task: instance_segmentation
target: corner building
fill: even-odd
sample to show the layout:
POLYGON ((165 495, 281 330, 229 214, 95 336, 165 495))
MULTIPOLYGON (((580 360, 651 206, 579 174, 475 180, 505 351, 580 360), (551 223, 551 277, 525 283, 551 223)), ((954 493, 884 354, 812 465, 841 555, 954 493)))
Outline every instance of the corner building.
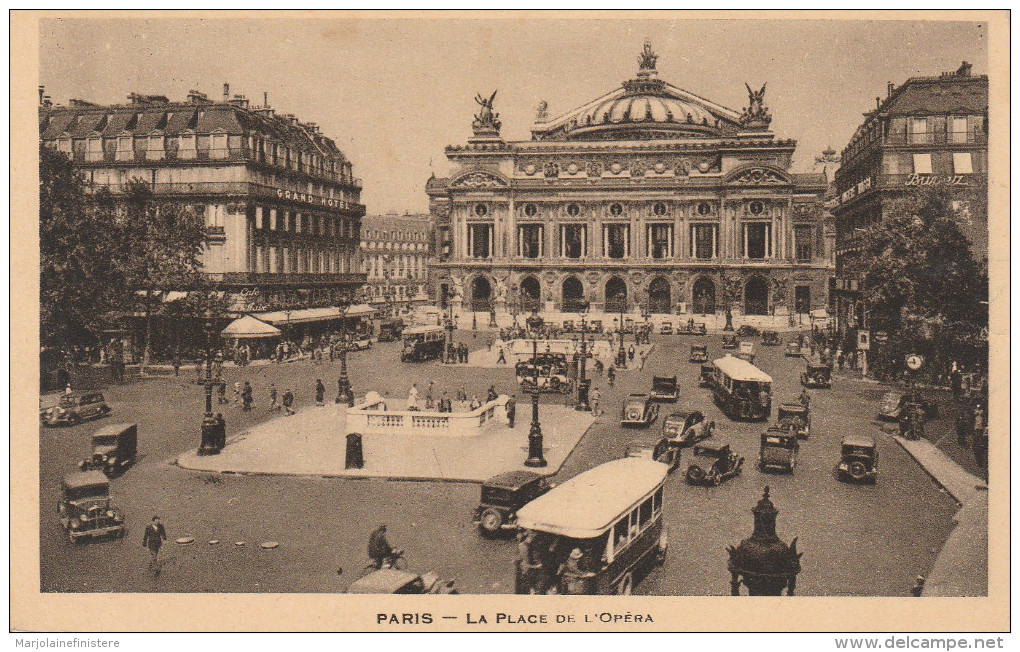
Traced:
POLYGON ((353 176, 352 164, 316 124, 302 122, 292 115, 278 114, 269 106, 253 107, 243 95, 229 96, 229 86, 224 84, 222 101, 211 100, 204 94, 193 90, 185 102, 173 102, 162 96, 130 94, 128 104, 102 105, 72 99, 68 106, 52 105, 40 92, 39 125, 41 142, 66 154, 90 183, 121 193, 134 178, 148 183, 158 197, 188 204, 206 218, 206 246, 202 257, 203 273, 230 298, 234 313, 288 309, 294 321, 314 321, 316 315, 295 313, 303 309, 332 306, 355 297, 365 280, 359 259, 360 221, 366 210, 360 202, 361 181, 353 176))
POLYGON ((646 42, 637 75, 616 90, 552 119, 541 102, 530 141, 503 141, 493 99, 475 98, 482 108, 473 123, 473 137, 465 144, 445 148, 453 170, 448 178, 431 178, 426 186, 437 237, 436 290, 438 303, 452 302, 454 312, 492 312, 505 324, 505 315, 537 310, 549 317, 577 311, 588 301, 594 313, 646 312, 654 316, 681 315, 721 328, 727 304, 740 322, 785 327, 799 313, 826 306, 832 263, 826 236, 825 175, 789 173, 796 142, 777 138, 768 128, 772 118, 764 102, 764 89, 749 92, 749 106, 742 112, 733 111, 659 79, 654 52, 646 42))

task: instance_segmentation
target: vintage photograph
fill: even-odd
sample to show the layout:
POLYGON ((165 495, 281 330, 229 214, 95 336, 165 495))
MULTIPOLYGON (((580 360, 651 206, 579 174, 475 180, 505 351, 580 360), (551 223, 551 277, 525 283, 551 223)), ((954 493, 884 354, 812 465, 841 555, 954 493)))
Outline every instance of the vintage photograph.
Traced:
MULTIPOLYGON (((997 429, 988 403, 1003 399, 990 377, 990 262, 1008 260, 1008 242, 992 243, 989 206, 990 142, 1010 138, 990 125, 990 84, 1009 82, 990 50, 987 18, 964 13, 935 20, 775 17, 629 17, 276 14, 42 15, 38 21, 38 140, 26 161, 38 161, 38 592, 46 594, 457 594, 946 598, 989 596, 989 467, 1008 462, 1008 411, 997 429)), ((455 628, 478 622, 460 606, 443 617, 455 628)))

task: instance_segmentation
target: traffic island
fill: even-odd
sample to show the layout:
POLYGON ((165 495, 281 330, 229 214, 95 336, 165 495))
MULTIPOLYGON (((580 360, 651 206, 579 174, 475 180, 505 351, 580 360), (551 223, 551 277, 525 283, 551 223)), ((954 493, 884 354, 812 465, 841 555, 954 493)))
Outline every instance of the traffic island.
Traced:
MULTIPOLYGON (((300 409, 295 415, 278 417, 231 438, 218 456, 199 456, 194 449, 178 457, 176 463, 182 468, 198 471, 223 473, 368 478, 439 481, 480 482, 504 472, 527 469, 529 422, 524 410, 518 407, 515 427, 509 429, 502 404, 495 425, 482 429, 474 436, 362 433, 363 468, 345 468, 347 441, 347 405, 328 404, 300 409)), ((544 442, 543 453, 549 465, 537 471, 546 475, 555 474, 594 421, 590 413, 576 411, 568 407, 542 404, 541 419, 544 442)))

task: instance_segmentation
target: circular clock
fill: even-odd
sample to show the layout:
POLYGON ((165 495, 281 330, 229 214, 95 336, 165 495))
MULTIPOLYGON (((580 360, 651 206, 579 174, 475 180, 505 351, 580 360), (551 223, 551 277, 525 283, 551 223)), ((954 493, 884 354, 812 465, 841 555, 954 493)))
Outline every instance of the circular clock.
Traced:
POLYGON ((911 354, 906 357, 906 364, 908 368, 914 371, 920 369, 924 362, 923 356, 916 354, 911 354))

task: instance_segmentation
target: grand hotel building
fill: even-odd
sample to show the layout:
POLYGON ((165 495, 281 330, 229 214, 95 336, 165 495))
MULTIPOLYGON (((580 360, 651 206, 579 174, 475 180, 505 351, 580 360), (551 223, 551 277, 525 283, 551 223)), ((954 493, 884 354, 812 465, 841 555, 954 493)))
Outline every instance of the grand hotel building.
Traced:
POLYGON ((452 301, 454 310, 504 313, 533 309, 551 313, 575 311, 587 301, 594 311, 645 310, 653 314, 722 315, 728 304, 736 315, 773 316, 784 321, 792 314, 826 306, 831 273, 831 222, 823 204, 828 183, 823 175, 789 173, 796 141, 777 138, 769 129, 771 117, 764 103, 764 90, 749 92, 749 107, 739 113, 658 79, 656 56, 646 42, 637 75, 617 89, 558 117, 549 117, 546 102, 540 104, 530 141, 503 141, 492 98, 475 98, 481 108, 468 143, 445 148, 453 172, 448 178, 430 178, 426 187, 436 228, 437 247, 436 282, 438 302, 452 301))
POLYGON ((359 259, 360 221, 366 210, 360 202, 361 181, 353 176, 352 164, 315 123, 302 122, 292 115, 278 114, 269 106, 254 106, 242 95, 229 96, 229 87, 224 84, 222 101, 211 100, 204 94, 193 90, 185 102, 173 102, 162 96, 130 94, 128 104, 102 105, 74 99, 67 106, 53 105, 40 89, 39 126, 41 142, 66 154, 88 181, 120 193, 133 178, 147 182, 158 196, 187 203, 205 216, 207 240, 202 262, 205 275, 228 296, 235 312, 286 311, 288 322, 312 321, 328 312, 314 311, 353 298, 365 281, 359 259))

